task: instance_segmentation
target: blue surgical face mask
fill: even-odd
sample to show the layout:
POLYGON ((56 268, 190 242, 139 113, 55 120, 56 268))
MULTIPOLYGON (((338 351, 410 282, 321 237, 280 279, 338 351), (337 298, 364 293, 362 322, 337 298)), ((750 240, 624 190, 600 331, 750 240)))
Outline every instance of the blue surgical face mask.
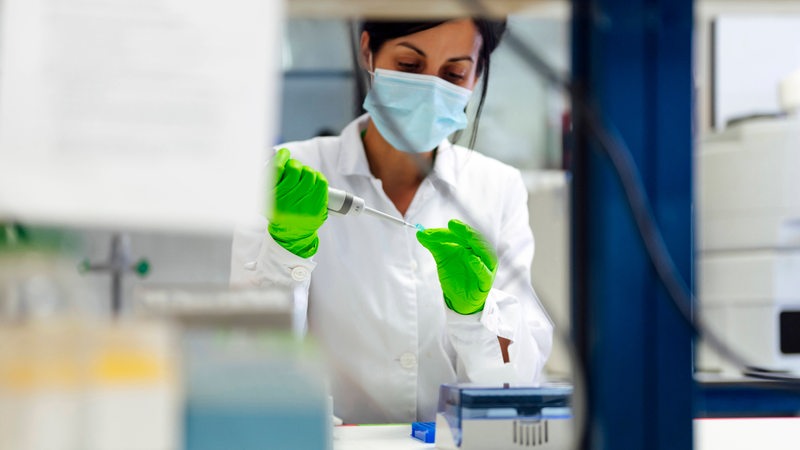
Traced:
POLYGON ((415 74, 381 69, 375 69, 372 86, 363 104, 381 135, 394 147, 399 150, 412 153, 420 153, 430 151, 437 147, 441 141, 454 132, 466 128, 467 120, 465 109, 473 91, 455 85, 436 76, 415 74))

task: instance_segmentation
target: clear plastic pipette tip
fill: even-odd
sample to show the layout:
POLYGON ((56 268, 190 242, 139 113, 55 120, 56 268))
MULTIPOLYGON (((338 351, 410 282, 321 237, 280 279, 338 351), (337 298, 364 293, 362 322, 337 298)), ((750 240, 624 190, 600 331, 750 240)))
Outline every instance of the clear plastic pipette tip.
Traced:
POLYGON ((401 219, 382 212, 365 206, 363 211, 374 216, 382 219, 391 221, 395 223, 419 230, 421 225, 416 226, 409 223, 401 219))

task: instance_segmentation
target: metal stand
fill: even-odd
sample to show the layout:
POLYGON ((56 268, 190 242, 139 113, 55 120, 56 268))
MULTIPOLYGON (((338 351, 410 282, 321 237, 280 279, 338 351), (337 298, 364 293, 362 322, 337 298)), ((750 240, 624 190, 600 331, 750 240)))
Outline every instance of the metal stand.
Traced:
POLYGON ((79 269, 82 273, 93 272, 110 272, 112 280, 111 293, 111 310, 114 317, 118 316, 122 309, 122 279, 125 274, 129 272, 135 273, 140 277, 144 277, 149 271, 149 261, 143 258, 134 263, 131 262, 130 238, 127 234, 116 233, 112 235, 110 255, 108 261, 101 263, 92 263, 87 259, 81 262, 79 269))

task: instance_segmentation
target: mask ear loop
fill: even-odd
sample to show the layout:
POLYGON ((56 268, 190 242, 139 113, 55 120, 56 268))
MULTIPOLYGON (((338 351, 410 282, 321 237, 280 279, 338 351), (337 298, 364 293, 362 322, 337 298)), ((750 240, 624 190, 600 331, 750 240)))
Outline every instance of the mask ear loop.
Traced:
POLYGON ((374 81, 375 73, 373 57, 373 53, 370 51, 368 58, 368 67, 367 71, 370 76, 370 88, 373 81, 374 81))

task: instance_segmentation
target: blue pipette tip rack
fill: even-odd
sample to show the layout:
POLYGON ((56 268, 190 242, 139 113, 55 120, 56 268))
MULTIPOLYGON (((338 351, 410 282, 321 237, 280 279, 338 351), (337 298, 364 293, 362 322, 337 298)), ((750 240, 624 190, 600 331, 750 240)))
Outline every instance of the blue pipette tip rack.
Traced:
POLYGON ((435 422, 413 422, 411 436, 417 439, 426 443, 435 443, 435 422))
POLYGON ((419 231, 425 231, 425 227, 418 223, 415 226, 415 228, 419 231))

